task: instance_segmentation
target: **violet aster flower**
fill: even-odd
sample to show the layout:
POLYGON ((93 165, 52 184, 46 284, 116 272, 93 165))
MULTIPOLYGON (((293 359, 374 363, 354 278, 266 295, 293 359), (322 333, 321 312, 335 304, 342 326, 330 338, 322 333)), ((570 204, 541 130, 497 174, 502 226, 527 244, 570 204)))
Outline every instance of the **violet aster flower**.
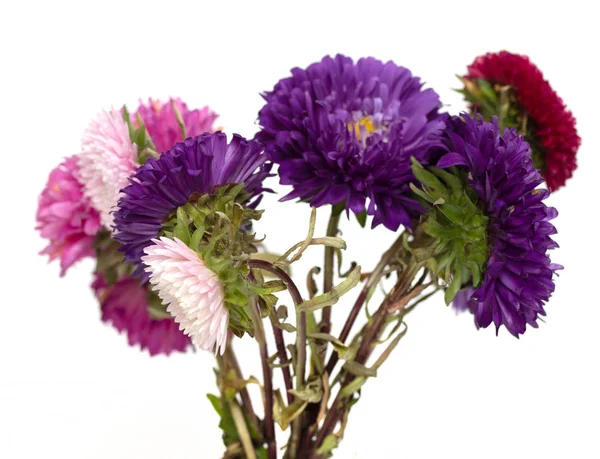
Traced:
POLYGON ((159 157, 150 159, 136 171, 118 204, 118 210, 114 213, 116 231, 115 239, 122 243, 126 261, 137 267, 134 275, 148 279, 148 273, 144 273, 144 266, 141 260, 145 249, 156 238, 163 227, 163 222, 174 211, 199 195, 209 193, 219 186, 243 183, 247 198, 244 205, 252 207, 257 205, 264 190, 262 182, 269 174, 270 164, 267 163, 260 144, 254 141, 249 141, 238 135, 234 135, 228 144, 226 134, 220 132, 212 134, 205 134, 180 142, 159 157))
POLYGON ((140 285, 138 280, 128 276, 123 277, 110 286, 102 274, 97 273, 94 280, 92 287, 100 303, 102 312, 102 320, 113 325, 120 332, 125 331, 130 346, 140 345, 141 349, 147 349, 151 355, 164 354, 168 355, 172 352, 184 352, 190 347, 190 341, 179 329, 178 325, 171 317, 159 318, 154 318, 149 314, 150 300, 154 297, 154 301, 159 301, 146 285, 140 285))
POLYGON ((401 225, 410 227, 411 221, 422 208, 411 197, 409 184, 413 178, 410 167, 410 156, 422 160, 435 141, 435 133, 443 127, 443 122, 438 118, 439 96, 431 89, 423 90, 419 78, 413 76, 410 71, 391 62, 384 63, 373 58, 364 58, 355 63, 348 57, 338 55, 333 58, 328 56, 304 70, 299 68, 292 69, 292 76, 279 81, 273 90, 262 95, 267 102, 258 115, 262 130, 256 137, 266 145, 266 151, 272 161, 279 164, 280 182, 285 185, 290 185, 294 188, 284 199, 298 198, 309 201, 312 206, 344 203, 345 209, 358 215, 365 211, 374 217, 373 226, 381 224, 394 231, 401 225))
POLYGON ((40 196, 36 215, 37 223, 36 229, 40 231, 42 237, 49 240, 49 245, 40 253, 49 255, 51 261, 60 257, 61 277, 65 274, 69 267, 82 258, 89 256, 94 256, 94 243, 96 235, 101 228, 100 218, 98 213, 84 195, 82 186, 77 177, 79 172, 76 156, 71 156, 63 161, 60 165, 51 172, 46 186, 40 196))
POLYGON ((206 105, 203 109, 190 110, 185 103, 178 98, 174 98, 165 103, 161 102, 157 100, 149 99, 147 104, 141 103, 136 113, 131 117, 135 124, 136 114, 140 115, 149 135, 160 153, 165 152, 171 148, 175 143, 184 140, 175 109, 176 108, 180 115, 188 137, 195 137, 204 133, 213 132, 213 125, 218 115, 211 110, 206 105))
POLYGON ((508 129, 501 135, 496 120, 489 122, 463 115, 449 118, 443 138, 445 150, 440 152, 437 167, 444 169, 455 166, 465 171, 467 184, 474 190, 480 201, 480 205, 488 219, 487 231, 489 255, 481 285, 463 290, 453 300, 458 309, 470 309, 474 315, 476 326, 485 328, 493 322, 497 330, 503 324, 514 336, 524 333, 527 325, 537 327, 537 320, 540 315, 545 315, 544 305, 554 290, 553 274, 562 267, 551 263, 547 251, 558 246, 550 237, 557 231, 549 221, 557 216, 557 210, 547 206, 543 201, 549 194, 548 190, 536 188, 543 180, 532 164, 531 151, 527 142, 512 129, 508 129))

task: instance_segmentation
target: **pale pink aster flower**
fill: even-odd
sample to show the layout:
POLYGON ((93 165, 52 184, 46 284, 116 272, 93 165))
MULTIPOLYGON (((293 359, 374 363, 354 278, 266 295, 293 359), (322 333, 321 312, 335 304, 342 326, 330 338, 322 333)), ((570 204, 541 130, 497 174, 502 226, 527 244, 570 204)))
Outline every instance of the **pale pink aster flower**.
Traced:
POLYGON ((94 255, 94 243, 97 232, 101 229, 99 215, 92 207, 89 201, 83 194, 82 186, 77 179, 77 159, 73 156, 66 159, 50 173, 47 183, 39 198, 36 217, 37 223, 36 229, 40 231, 42 237, 49 240, 49 245, 40 253, 49 255, 51 261, 60 257, 61 277, 65 274, 68 268, 82 258, 94 255))
POLYGON ((128 185, 128 178, 134 173, 138 166, 137 155, 137 146, 130 140, 129 129, 120 112, 114 109, 110 112, 102 111, 90 124, 84 133, 82 140, 82 151, 79 156, 80 180, 84 186, 85 194, 100 214, 101 222, 106 228, 111 229, 113 224, 113 217, 111 213, 121 194, 121 189, 128 185))
POLYGON ((207 267, 199 255, 177 238, 173 240, 165 237, 152 240, 153 244, 145 248, 145 256, 141 258, 147 267, 146 271, 150 273, 150 283, 167 308, 185 334, 189 336, 194 344, 202 349, 211 351, 215 348, 222 355, 226 345, 228 327, 229 313, 224 301, 223 287, 216 274, 207 267))

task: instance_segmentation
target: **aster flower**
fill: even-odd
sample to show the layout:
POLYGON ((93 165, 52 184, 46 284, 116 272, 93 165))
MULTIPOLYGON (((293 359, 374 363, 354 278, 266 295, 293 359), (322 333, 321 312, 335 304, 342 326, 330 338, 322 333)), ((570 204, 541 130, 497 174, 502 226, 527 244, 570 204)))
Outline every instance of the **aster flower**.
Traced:
POLYGON ((113 218, 111 213, 119 198, 121 189, 127 186, 129 176, 138 168, 137 155, 137 146, 131 140, 128 126, 119 111, 112 110, 111 112, 103 111, 90 124, 84 133, 82 140, 82 151, 79 157, 80 179, 84 187, 85 195, 100 214, 102 224, 108 229, 112 228, 113 218))
POLYGON ((145 248, 145 255, 142 259, 147 266, 146 270, 150 275, 150 283, 166 305, 168 310, 197 347, 210 351, 215 349, 223 355, 227 338, 229 314, 225 304, 223 287, 216 274, 208 268, 198 254, 177 238, 173 240, 162 237, 152 240, 153 244, 145 248))
POLYGON ((101 305, 101 316, 103 321, 112 324, 119 332, 126 332, 130 346, 140 345, 141 349, 147 349, 151 355, 164 354, 168 355, 173 352, 184 352, 190 345, 189 339, 180 331, 178 326, 169 315, 162 316, 159 308, 152 309, 153 304, 161 301, 149 290, 147 284, 141 285, 138 280, 128 276, 123 276, 110 286, 105 277, 100 273, 96 273, 92 287, 101 305), (151 315, 152 310, 159 310, 158 314, 151 315))
POLYGON ((468 73, 464 80, 466 87, 464 91, 468 99, 476 105, 479 112, 488 119, 493 115, 499 116, 506 126, 518 128, 520 133, 524 135, 532 148, 536 162, 536 167, 540 168, 549 188, 554 191, 564 185, 567 179, 571 177, 576 167, 576 156, 581 140, 577 133, 574 117, 544 77, 541 71, 527 57, 503 51, 479 56, 468 68, 468 73), (499 108, 494 102, 490 103, 489 97, 499 100, 499 108), (501 91, 500 96, 495 95, 493 91, 501 91))
POLYGON ((556 217, 557 211, 543 202, 550 192, 536 187, 544 180, 532 165, 530 148, 527 142, 512 129, 507 129, 502 136, 496 120, 489 122, 465 116, 449 118, 443 138, 444 148, 434 154, 438 157, 437 168, 448 170, 435 173, 441 181, 431 183, 431 190, 443 190, 442 180, 456 190, 455 196, 471 196, 483 218, 463 217, 471 212, 463 206, 452 206, 452 196, 441 202, 444 219, 429 225, 438 239, 458 240, 468 231, 470 241, 445 251, 439 258, 442 265, 449 266, 457 259, 453 275, 465 279, 464 272, 468 269, 472 276, 470 284, 453 298, 457 309, 471 309, 478 327, 486 327, 493 322, 497 329, 503 324, 514 336, 524 333, 527 325, 537 327, 538 316, 545 315, 544 304, 554 290, 553 273, 561 267, 551 263, 547 252, 558 245, 550 238, 556 231, 550 220, 556 217), (466 245, 475 247, 477 256, 470 260, 457 260, 458 254, 474 250, 466 245), (460 192, 458 178, 463 180, 466 190, 460 192), (463 219, 471 225, 466 228, 456 224, 463 219), (479 264, 483 265, 483 277, 479 275, 479 264), (487 252, 487 259, 480 257, 487 252))
POLYGON ((213 132, 213 125, 218 115, 206 106, 199 110, 189 110, 186 104, 179 97, 164 103, 157 100, 149 99, 147 104, 141 103, 132 119, 136 119, 138 114, 141 118, 158 151, 162 153, 167 151, 176 143, 182 141, 187 137, 195 137, 204 133, 213 132), (182 126, 185 131, 186 135, 182 134, 182 126))
POLYGON ((348 57, 338 55, 333 58, 328 56, 304 70, 298 68, 292 69, 292 76, 279 81, 273 90, 262 95, 267 102, 258 115, 262 130, 256 137, 266 145, 266 151, 272 161, 279 164, 280 182, 285 185, 290 185, 294 188, 284 199, 300 198, 317 207, 327 204, 342 204, 349 213, 374 215, 373 226, 381 224, 394 231, 402 224, 410 228, 412 218, 418 215, 421 207, 410 197, 409 184, 413 178, 410 168, 410 156, 423 159, 435 140, 432 135, 442 128, 443 122, 438 119, 439 97, 432 89, 423 90, 419 78, 412 76, 410 71, 391 62, 384 63, 373 58, 364 58, 355 63, 348 57))
POLYGON ((39 199, 36 217, 37 223, 36 229, 40 231, 42 237, 49 240, 49 245, 40 253, 49 255, 51 261, 60 257, 61 277, 65 274, 68 268, 82 258, 94 255, 94 243, 96 234, 101 228, 99 214, 91 207, 89 200, 83 195, 82 184, 77 180, 78 172, 77 160, 74 155, 65 160, 50 173, 48 181, 39 199))
POLYGON ((150 159, 136 171, 119 202, 115 215, 116 239, 121 242, 126 261, 136 266, 135 275, 148 279, 141 259, 147 246, 160 235, 165 223, 177 209, 205 194, 209 194, 221 186, 243 184, 244 194, 241 204, 247 207, 253 207, 257 205, 264 190, 262 182, 269 174, 270 165, 265 163, 266 159, 258 142, 249 141, 236 134, 228 144, 226 134, 220 132, 212 134, 204 134, 181 142, 159 157, 150 159))

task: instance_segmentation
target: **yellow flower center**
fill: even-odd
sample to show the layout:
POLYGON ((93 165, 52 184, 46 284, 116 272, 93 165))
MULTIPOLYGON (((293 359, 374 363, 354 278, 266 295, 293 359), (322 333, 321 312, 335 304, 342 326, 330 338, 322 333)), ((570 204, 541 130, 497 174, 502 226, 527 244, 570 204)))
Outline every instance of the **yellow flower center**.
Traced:
POLYGON ((372 120, 371 116, 366 115, 360 118, 359 120, 349 123, 348 129, 355 134, 358 140, 364 140, 377 130, 377 129, 372 120), (364 139, 361 137, 364 131, 364 139))

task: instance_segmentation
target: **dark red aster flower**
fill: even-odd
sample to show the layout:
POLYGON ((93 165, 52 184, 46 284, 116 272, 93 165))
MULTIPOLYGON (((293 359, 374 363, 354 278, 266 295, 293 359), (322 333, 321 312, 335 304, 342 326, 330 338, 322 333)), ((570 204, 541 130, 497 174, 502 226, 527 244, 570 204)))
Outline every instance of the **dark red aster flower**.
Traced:
POLYGON ((531 146, 534 153, 540 155, 539 166, 550 190, 555 190, 564 185, 566 180, 571 177, 576 167, 576 153, 580 145, 581 140, 576 131, 575 119, 562 100, 545 80, 541 71, 527 57, 503 51, 498 53, 490 53, 478 57, 468 68, 468 73, 465 77, 466 88, 465 93, 467 98, 477 106, 477 110, 486 118, 496 114, 501 120, 503 113, 485 113, 496 110, 489 106, 483 108, 479 103, 479 96, 493 88, 496 92, 508 89, 512 90, 512 96, 518 107, 510 107, 505 102, 512 102, 509 96, 503 103, 502 96, 497 94, 499 103, 495 106, 504 111, 505 118, 512 119, 514 123, 507 122, 504 127, 516 127, 524 135, 531 146), (488 83, 487 89, 481 86, 481 80, 488 83), (472 90, 480 93, 474 98, 472 90), (468 83, 474 83, 479 86, 472 86, 468 83))

